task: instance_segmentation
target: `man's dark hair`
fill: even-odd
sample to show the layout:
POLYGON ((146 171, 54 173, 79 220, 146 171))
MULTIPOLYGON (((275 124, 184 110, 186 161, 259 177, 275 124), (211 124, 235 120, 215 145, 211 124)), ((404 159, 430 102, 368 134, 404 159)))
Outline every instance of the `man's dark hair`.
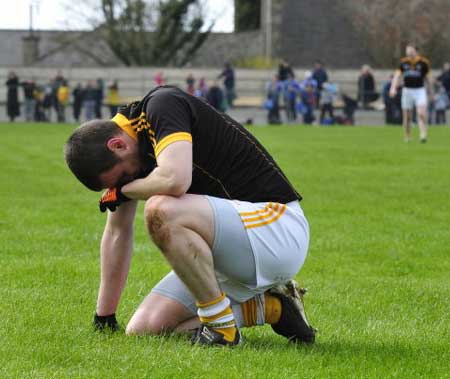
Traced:
POLYGON ((112 167, 121 160, 106 146, 109 139, 119 134, 120 130, 118 126, 113 121, 105 120, 93 120, 85 123, 78 127, 69 138, 64 147, 64 153, 66 162, 70 169, 80 182, 93 191, 99 191, 103 188, 99 177, 104 172, 112 168, 112 167))

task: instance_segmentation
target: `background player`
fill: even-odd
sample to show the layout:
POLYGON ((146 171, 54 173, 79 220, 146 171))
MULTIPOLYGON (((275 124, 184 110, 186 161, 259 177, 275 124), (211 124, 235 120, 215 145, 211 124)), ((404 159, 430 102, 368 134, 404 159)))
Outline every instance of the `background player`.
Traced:
POLYGON ((432 89, 430 75, 430 64, 427 58, 419 55, 415 46, 409 43, 406 48, 406 57, 402 58, 399 67, 396 71, 390 89, 390 96, 395 97, 399 87, 401 78, 403 75, 403 85, 401 102, 403 113, 403 122, 405 142, 411 141, 411 131, 412 111, 416 106, 419 127, 420 131, 420 141, 423 143, 427 142, 428 134, 426 121, 427 119, 427 107, 428 101, 426 84, 431 98, 432 98, 432 89))

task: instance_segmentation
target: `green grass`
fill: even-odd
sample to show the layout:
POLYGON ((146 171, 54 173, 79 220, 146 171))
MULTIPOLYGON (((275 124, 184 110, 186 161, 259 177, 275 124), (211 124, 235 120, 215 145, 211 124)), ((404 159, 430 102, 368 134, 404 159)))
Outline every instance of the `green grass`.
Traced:
MULTIPOLYGON (((403 143, 401 128, 377 128, 255 127, 251 129, 269 149, 304 197, 303 206, 311 224, 311 244, 308 259, 298 278, 310 291, 306 301, 309 317, 320 330, 316 344, 310 347, 291 346, 268 327, 245 329, 246 345, 233 350, 192 347, 181 338, 132 338, 120 333, 114 335, 93 333, 91 326, 99 278, 98 247, 105 216, 97 211, 98 194, 85 191, 66 170, 61 147, 74 126, 40 124, 0 124, 2 135, 0 154, 0 232, 1 240, 0 269, 0 378, 309 378, 450 378, 450 128, 432 128, 429 144, 403 143)), ((140 211, 136 227, 135 253, 128 282, 117 314, 124 326, 133 311, 152 287, 168 270, 168 266, 144 233, 142 215, 140 211)))

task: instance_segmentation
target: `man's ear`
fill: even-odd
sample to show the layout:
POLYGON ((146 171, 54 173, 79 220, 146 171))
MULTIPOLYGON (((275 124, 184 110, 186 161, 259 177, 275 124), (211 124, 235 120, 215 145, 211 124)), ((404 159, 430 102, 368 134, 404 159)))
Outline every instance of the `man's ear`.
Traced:
POLYGON ((125 141, 120 137, 112 137, 107 141, 107 145, 106 143, 108 149, 113 152, 119 154, 127 149, 127 145, 125 141))

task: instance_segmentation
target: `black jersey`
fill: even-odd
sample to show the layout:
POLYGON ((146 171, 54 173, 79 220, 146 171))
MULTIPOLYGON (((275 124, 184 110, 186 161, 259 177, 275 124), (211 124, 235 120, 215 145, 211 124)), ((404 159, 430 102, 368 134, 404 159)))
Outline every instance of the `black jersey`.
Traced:
POLYGON ((419 88, 424 87, 424 80, 430 69, 430 65, 429 60, 421 56, 417 56, 413 58, 409 57, 402 58, 399 68, 403 75, 404 81, 404 87, 409 88, 419 88))
POLYGON ((152 90, 140 101, 132 103, 119 109, 118 113, 112 120, 128 134, 138 142, 142 158, 150 170, 156 165, 156 158, 167 146, 176 141, 191 141, 193 146, 193 164, 192 183, 188 193, 209 195, 224 198, 255 202, 270 201, 284 203, 302 199, 271 156, 250 132, 226 114, 219 113, 202 99, 192 96, 177 88, 163 85, 152 90))

